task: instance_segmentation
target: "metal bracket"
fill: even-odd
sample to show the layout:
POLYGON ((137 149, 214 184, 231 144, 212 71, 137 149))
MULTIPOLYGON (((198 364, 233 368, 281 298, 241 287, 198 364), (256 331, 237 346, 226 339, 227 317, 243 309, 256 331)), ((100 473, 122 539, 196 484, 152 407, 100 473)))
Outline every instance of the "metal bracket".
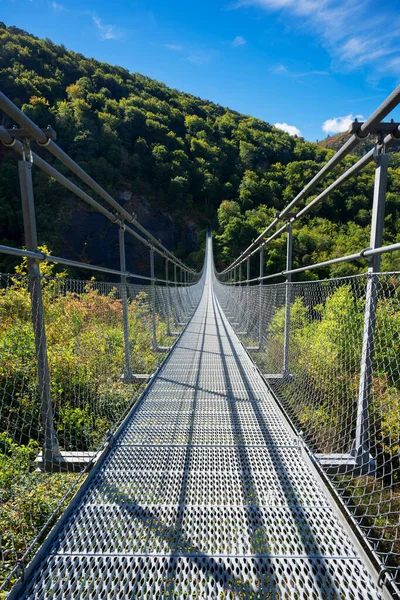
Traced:
POLYGON ((364 122, 359 122, 356 118, 351 124, 347 132, 347 133, 356 135, 357 138, 361 140, 365 140, 371 135, 377 134, 384 135, 390 133, 395 137, 400 138, 400 134, 399 129, 400 123, 394 121, 393 119, 389 122, 378 123, 370 130, 368 134, 362 135, 360 132, 361 128, 364 124, 364 122))
POLYGON ((25 576, 25 563, 23 558, 21 558, 17 560, 16 565, 20 574, 20 576, 19 577, 21 582, 24 582, 25 576))
POLYGON ((138 383, 136 382, 143 381, 148 381, 152 378, 153 374, 133 374, 129 377, 126 377, 123 373, 120 378, 121 382, 127 384, 138 383))
POLYGON ((108 431, 106 435, 106 442, 110 448, 111 446, 112 448, 114 441, 114 434, 110 431, 108 431))
POLYGON ((33 163, 33 158, 31 149, 30 144, 30 140, 29 138, 25 138, 24 137, 23 142, 22 160, 25 161, 29 162, 29 166, 30 168, 33 163))
MULTIPOLYGON (((28 139, 32 140, 36 139, 25 129, 16 127, 10 129, 6 129, 7 133, 15 140, 21 140, 28 139)), ((44 146, 48 144, 50 140, 54 142, 57 138, 57 135, 54 129, 50 125, 46 128, 42 128, 41 131, 45 134, 47 138, 47 142, 43 143, 38 142, 39 145, 44 146)))
POLYGON ((387 580, 386 576, 389 575, 389 578, 392 579, 392 574, 389 569, 385 567, 380 571, 378 576, 377 583, 378 588, 383 589, 384 586, 388 584, 385 581, 385 577, 387 580))

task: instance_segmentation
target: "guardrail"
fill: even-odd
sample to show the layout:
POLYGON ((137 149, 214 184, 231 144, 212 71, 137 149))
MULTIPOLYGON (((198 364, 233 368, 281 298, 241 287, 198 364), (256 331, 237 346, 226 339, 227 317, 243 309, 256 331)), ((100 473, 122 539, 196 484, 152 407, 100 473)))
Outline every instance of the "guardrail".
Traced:
POLYGON ((0 539, 0 590, 8 589, 15 579, 23 574, 24 566, 93 464, 112 443, 113 435, 164 359, 189 320, 201 297, 204 270, 197 272, 182 262, 144 227, 55 143, 56 134, 51 128, 41 129, 0 92, 0 108, 17 125, 8 129, 0 126, 0 142, 21 156, 18 168, 26 249, 0 246, 0 252, 25 259, 16 275, 0 275, 0 492, 2 533, 0 539), (118 228, 120 268, 113 269, 44 253, 38 249, 32 168, 38 168, 106 218, 118 228), (126 261, 125 246, 127 234, 149 249, 150 277, 129 271, 126 261), (55 263, 119 277, 118 283, 68 279, 65 273, 55 277, 50 266, 55 263), (35 142, 71 171, 93 194, 87 192, 32 150, 35 142), (155 254, 164 261, 164 275, 155 275, 155 254))
MULTIPOLYGON (((383 563, 390 568, 394 560, 397 577, 400 560, 398 521, 400 510, 395 501, 385 504, 376 500, 376 493, 394 498, 400 495, 400 488, 396 483, 400 470, 394 450, 389 451, 382 441, 390 428, 390 445, 400 444, 400 430, 396 423, 400 422, 400 372, 395 362, 390 361, 390 370, 382 356, 382 319, 392 322, 392 336, 385 324, 386 354, 396 353, 398 334, 396 287, 400 280, 399 274, 380 274, 380 260, 383 253, 400 250, 400 243, 382 246, 388 171, 387 147, 400 137, 400 124, 392 121, 383 124, 382 120, 400 101, 400 85, 364 123, 353 122, 351 137, 291 202, 279 213, 262 233, 226 268, 220 272, 215 271, 217 294, 233 325, 292 419, 303 433, 314 457, 344 497, 347 493, 346 504, 352 504, 350 486, 343 483, 346 477, 360 482, 363 476, 375 482, 368 487, 367 483, 353 487, 353 493, 369 493, 370 509, 382 520, 386 514, 387 526, 373 530, 368 507, 352 506, 353 516, 362 526, 369 522, 369 538, 382 559, 385 549, 391 548, 383 563), (351 177, 355 175, 371 162, 375 162, 375 178, 372 208, 370 246, 348 255, 293 269, 293 225, 351 177), (365 276, 317 282, 294 282, 293 277, 298 273, 357 259, 366 259, 367 269, 365 276), (369 135, 377 135, 375 146, 300 210, 292 211, 357 145, 369 135), (272 240, 285 233, 287 238, 285 271, 269 274, 264 273, 264 249, 272 240), (347 321, 348 331, 342 330, 339 316, 336 328, 342 337, 342 348, 333 331, 329 340, 323 332, 329 329, 328 314, 335 302, 340 303, 340 293, 353 308, 353 321, 347 321), (323 371, 322 356, 315 358, 314 344, 318 347, 324 338, 327 356, 335 348, 338 370, 343 360, 342 371, 334 376, 335 363, 331 364, 332 371, 323 371), (382 384, 383 371, 390 389, 390 400, 381 400, 387 411, 378 408, 378 381, 382 384), (316 426, 318 410, 336 420, 337 426, 334 432, 328 423, 316 426), (259 254, 259 277, 250 277, 251 258, 259 254), (271 279, 285 277, 285 283, 270 284, 271 279), (244 278, 241 270, 245 264, 247 268, 244 278), (374 355, 377 342, 380 353, 374 355), (393 421, 391 426, 386 425, 389 418, 393 421), (390 526, 392 530, 391 539, 388 533, 390 526), (333 405, 329 406, 329 393, 333 405)), ((347 317, 343 307, 343 321, 347 317)))
POLYGON ((47 354, 46 334, 39 264, 44 261, 120 276, 123 313, 125 364, 125 381, 132 380, 129 337, 127 283, 130 278, 151 282, 153 350, 158 351, 157 337, 155 284, 190 286, 200 280, 201 275, 183 263, 145 228, 55 143, 56 134, 52 128, 41 129, 0 91, 0 109, 19 126, 7 129, 0 125, 0 141, 7 147, 22 155, 22 159, 18 163, 19 178, 26 249, 0 246, 0 252, 27 258, 34 330, 35 334, 39 384, 41 392, 41 409, 45 434, 44 455, 44 462, 53 463, 56 458, 61 458, 54 429, 50 389, 50 379, 47 354), (43 253, 38 250, 38 245, 32 172, 33 164, 103 215, 119 228, 120 270, 85 263, 43 253), (127 270, 125 254, 125 234, 129 234, 149 248, 150 278, 127 270), (35 142, 41 147, 46 149, 117 212, 113 213, 32 151, 30 142, 35 142), (155 252, 165 260, 165 279, 155 277, 154 258, 155 252), (170 263, 174 268, 174 279, 169 278, 170 263), (131 227, 132 226, 139 230, 140 234, 131 227))

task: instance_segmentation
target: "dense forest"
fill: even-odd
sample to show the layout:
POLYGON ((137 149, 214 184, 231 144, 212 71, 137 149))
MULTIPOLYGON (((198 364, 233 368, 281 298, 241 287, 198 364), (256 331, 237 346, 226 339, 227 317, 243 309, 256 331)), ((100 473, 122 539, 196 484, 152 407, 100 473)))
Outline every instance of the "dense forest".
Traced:
MULTIPOLYGON (((268 224, 276 212, 292 199, 335 151, 290 135, 265 122, 170 88, 145 76, 77 54, 47 39, 41 40, 19 29, 0 24, 0 89, 40 126, 50 125, 57 131, 59 145, 76 160, 101 184, 140 216, 138 208, 146 204, 170 219, 177 231, 171 237, 167 221, 156 231, 163 242, 197 266, 201 263, 201 252, 196 252, 202 231, 210 223, 216 231, 218 263, 223 267, 268 224)), ((372 164, 364 173, 346 184, 294 228, 295 266, 302 266, 368 246, 374 168, 372 164)), ((36 173, 36 199, 40 242, 45 243, 56 253, 77 259, 111 264, 117 258, 102 248, 100 254, 94 251, 96 239, 88 224, 88 209, 43 175, 36 173)), ((0 244, 23 245, 22 222, 15 155, 0 147, 0 244)), ((399 241, 400 209, 400 171, 395 160, 391 167, 386 219, 385 243, 399 241)), ((284 266, 284 238, 275 241, 266 250, 266 269, 271 272, 284 266)), ((334 266, 319 273, 305 273, 305 278, 358 272, 365 267, 360 263, 334 266)), ((0 270, 12 270, 13 259, 3 256, 0 260, 0 270)), ((389 269, 397 265, 395 257, 384 257, 384 266, 389 269)), ((10 120, 0 114, 0 123, 10 127, 10 120)), ((345 166, 352 164, 357 157, 347 157, 345 166)), ((334 173, 324 183, 333 181, 334 173)))

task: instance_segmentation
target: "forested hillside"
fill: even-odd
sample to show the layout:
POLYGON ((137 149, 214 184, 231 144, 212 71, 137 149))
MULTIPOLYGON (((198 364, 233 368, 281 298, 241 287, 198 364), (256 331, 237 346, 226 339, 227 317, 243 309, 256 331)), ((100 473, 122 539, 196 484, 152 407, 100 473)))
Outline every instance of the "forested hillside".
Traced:
MULTIPOLYGON (((217 231, 217 248, 220 264, 225 264, 250 242, 268 223, 276 211, 283 207, 319 169, 333 151, 291 136, 262 121, 167 87, 142 75, 77 54, 46 39, 40 40, 19 29, 0 24, 0 89, 41 126, 52 125, 58 134, 58 143, 96 179, 116 196, 171 248, 198 264, 201 255, 195 251, 203 229, 210 223, 217 231)), ((307 219, 295 228, 296 265, 306 264, 367 246, 373 183, 373 166, 369 170, 334 194, 307 219)), ((40 241, 64 256, 116 266, 117 252, 108 252, 106 242, 116 243, 106 224, 88 218, 89 209, 73 199, 55 183, 36 172, 36 196, 40 241)), ((0 147, 0 243, 20 246, 23 242, 16 160, 9 150, 0 147)), ((392 168, 387 213, 386 242, 396 241, 400 223, 400 171, 392 168)), ((275 241, 266 255, 268 269, 280 269, 284 266, 283 239, 275 241)), ((357 272, 357 265, 339 265, 323 274, 357 272)), ((3 270, 12 268, 12 259, 1 257, 0 266, 3 270)), ((132 248, 128 258, 137 261, 137 252, 132 248)), ((0 115, 1 123, 8 127, 10 121, 0 115)), ((143 256, 138 268, 147 268, 143 256)), ((347 166, 357 159, 348 157, 347 166)))

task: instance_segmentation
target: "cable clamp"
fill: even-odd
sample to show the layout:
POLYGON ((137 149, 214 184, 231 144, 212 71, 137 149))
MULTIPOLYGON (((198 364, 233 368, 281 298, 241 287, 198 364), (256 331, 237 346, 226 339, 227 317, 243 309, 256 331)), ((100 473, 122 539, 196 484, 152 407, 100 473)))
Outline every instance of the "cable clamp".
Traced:
POLYGON ((10 143, 8 143, 4 141, 3 140, 3 145, 10 148, 13 148, 16 144, 18 140, 15 138, 14 137, 10 143))
POLYGON ((367 257, 366 258, 365 253, 373 248, 369 247, 364 249, 360 252, 360 257, 368 259, 371 257, 367 257))
POLYGON ((33 157, 30 145, 30 142, 28 138, 24 138, 23 142, 22 153, 22 159, 25 163, 27 160, 30 164, 30 167, 33 163, 33 157))
POLYGON ((392 575, 390 571, 387 567, 381 569, 378 576, 377 583, 378 588, 382 589, 388 582, 387 579, 391 580, 392 579, 392 575), (386 577, 389 575, 389 578, 386 577), (386 578, 386 582, 385 579, 385 577, 386 578))
POLYGON ((41 142, 37 140, 35 140, 40 147, 48 147, 51 141, 55 141, 57 139, 57 135, 53 128, 49 125, 48 124, 47 128, 43 129, 42 130, 44 134, 45 134, 47 138, 45 142, 41 142))
POLYGON ((21 558, 17 560, 16 565, 17 568, 19 572, 20 581, 23 582, 24 582, 25 576, 25 565, 24 560, 25 559, 21 558))
POLYGON ((49 145, 52 140, 50 137, 48 138, 47 138, 46 142, 39 142, 37 139, 36 142, 40 147, 45 147, 49 146, 49 145))

